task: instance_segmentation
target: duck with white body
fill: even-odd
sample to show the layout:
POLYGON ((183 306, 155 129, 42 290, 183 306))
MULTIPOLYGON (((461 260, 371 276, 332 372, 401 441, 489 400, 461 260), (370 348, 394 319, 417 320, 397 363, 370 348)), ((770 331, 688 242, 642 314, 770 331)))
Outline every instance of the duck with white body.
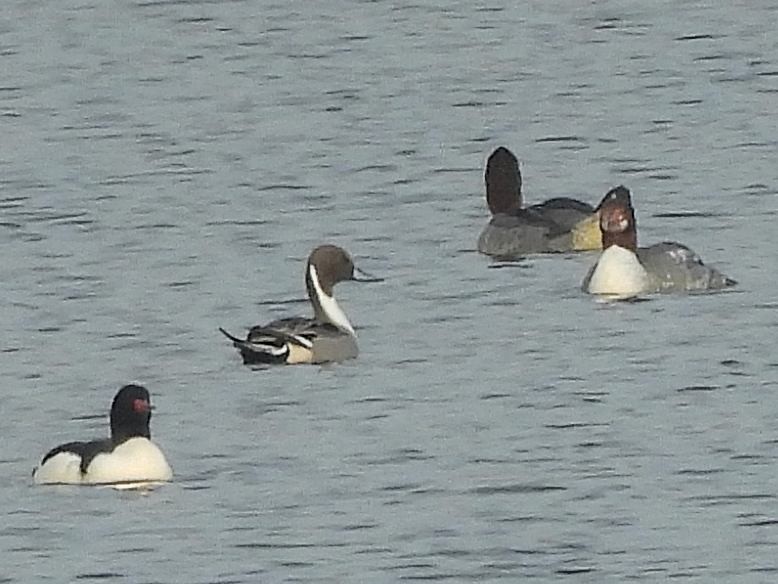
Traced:
POLYGON ((648 247, 638 248, 636 221, 630 191, 622 185, 608 192, 600 205, 600 226, 603 251, 585 278, 582 285, 583 290, 590 293, 618 297, 633 297, 641 294, 716 290, 734 286, 736 282, 715 269, 705 265, 699 257, 690 248, 675 242, 662 242, 648 247))
POLYGON ((160 448, 151 441, 149 426, 152 408, 148 391, 139 385, 127 385, 118 392, 113 401, 110 413, 111 435, 109 439, 67 443, 50 450, 33 473, 33 481, 37 484, 73 484, 92 485, 166 482, 172 480, 172 470, 160 448))

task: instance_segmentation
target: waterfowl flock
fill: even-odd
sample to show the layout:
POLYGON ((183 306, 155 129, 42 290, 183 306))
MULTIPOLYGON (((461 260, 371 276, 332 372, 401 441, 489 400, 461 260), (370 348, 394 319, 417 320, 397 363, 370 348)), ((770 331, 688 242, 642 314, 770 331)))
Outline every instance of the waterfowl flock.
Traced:
MULTIPOLYGON (((620 185, 607 192, 597 207, 572 198, 560 197, 525 207, 522 200, 522 180, 517 158, 506 147, 498 147, 488 158, 484 175, 487 203, 492 216, 476 242, 479 253, 498 258, 515 258, 533 254, 597 251, 599 255, 580 285, 584 292, 617 300, 658 293, 679 293, 718 290, 734 286, 736 282, 715 269, 705 265, 696 253, 680 243, 662 242, 646 247, 637 246, 637 223, 630 190, 620 185)), ((358 354, 357 331, 335 298, 334 289, 339 282, 377 282, 381 280, 358 270, 347 250, 326 243, 317 247, 309 254, 305 270, 305 287, 314 312, 312 317, 289 317, 252 327, 244 339, 218 328, 238 351, 245 365, 322 364, 356 358, 358 354)), ((110 436, 103 439, 62 444, 47 452, 33 472, 33 482, 37 484, 109 485, 119 488, 154 485, 172 480, 173 472, 160 448, 151 441, 150 424, 152 406, 149 393, 144 387, 132 384, 122 387, 114 398, 110 411, 110 436)))
POLYGON ((602 250, 597 260, 583 280, 582 288, 585 292, 617 298, 629 298, 644 294, 717 290, 734 286, 736 281, 705 265, 696 253, 678 242, 662 242, 646 247, 637 247, 637 224, 629 190, 621 185, 609 190, 595 209, 584 202, 569 198, 554 198, 527 208, 522 207, 521 176, 517 159, 506 147, 498 147, 488 158, 485 171, 486 199, 492 218, 479 237, 477 246, 480 253, 500 258, 510 258, 529 254, 602 250))

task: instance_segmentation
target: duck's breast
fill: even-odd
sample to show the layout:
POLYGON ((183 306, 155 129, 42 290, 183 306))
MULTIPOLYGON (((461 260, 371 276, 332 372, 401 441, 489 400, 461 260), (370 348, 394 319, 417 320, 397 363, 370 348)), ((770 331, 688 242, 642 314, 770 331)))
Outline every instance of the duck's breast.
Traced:
POLYGON ((128 440, 116 447, 112 452, 98 454, 87 468, 83 479, 83 483, 94 484, 119 483, 137 481, 169 481, 172 477, 172 471, 162 451, 149 439, 141 437, 136 437, 128 440))
POLYGON ((627 296, 632 296, 650 291, 650 278, 635 253, 616 245, 612 245, 602 252, 597 262, 585 279, 583 285, 584 290, 592 294, 627 296))

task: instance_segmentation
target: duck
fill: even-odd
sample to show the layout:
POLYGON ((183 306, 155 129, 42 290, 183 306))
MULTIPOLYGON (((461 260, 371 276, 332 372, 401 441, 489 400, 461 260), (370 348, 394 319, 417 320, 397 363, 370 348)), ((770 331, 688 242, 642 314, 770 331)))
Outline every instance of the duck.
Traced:
POLYGON ((522 207, 522 181, 518 159, 507 147, 499 146, 488 158, 484 175, 487 202, 492 218, 479 236, 477 248, 480 253, 496 257, 507 257, 539 253, 564 252, 601 249, 597 210, 587 203, 576 199, 565 197, 553 198, 526 208, 522 207))
POLYGON ((34 484, 59 484, 94 485, 140 483, 148 484, 168 482, 173 478, 172 470, 160 448, 152 442, 149 427, 152 408, 149 391, 144 387, 133 383, 122 387, 114 397, 110 412, 110 438, 81 442, 70 442, 56 447, 47 452, 33 472, 34 484))
POLYGON ((314 317, 290 317, 275 320, 266 324, 252 327, 244 340, 219 327, 220 332, 230 340, 239 351, 245 365, 304 364, 318 364, 348 360, 358 357, 357 336, 354 327, 334 297, 334 286, 341 281, 378 282, 383 279, 374 277, 355 267, 353 260, 346 250, 336 245, 324 244, 315 248, 308 257, 305 273, 305 281, 308 297, 313 307, 314 317))
POLYGON ((646 247, 637 247, 637 224, 629 189, 621 185, 610 190, 605 196, 600 206, 600 226, 603 251, 584 279, 582 286, 584 291, 593 294, 621 297, 633 297, 641 294, 660 293, 677 293, 723 289, 737 285, 736 281, 726 276, 714 268, 705 265, 700 257, 691 248, 676 242, 665 241, 646 247))

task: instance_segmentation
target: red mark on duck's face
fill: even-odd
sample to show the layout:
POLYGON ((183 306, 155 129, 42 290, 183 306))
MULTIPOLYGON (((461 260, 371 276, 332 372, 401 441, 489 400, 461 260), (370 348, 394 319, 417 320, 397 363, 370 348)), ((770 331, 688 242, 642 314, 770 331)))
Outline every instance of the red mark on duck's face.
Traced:
POLYGON ((142 399, 134 399, 132 408, 134 412, 139 413, 145 413, 150 411, 151 407, 150 403, 146 400, 142 399))
POLYGON ((620 233, 626 231, 630 226, 632 222, 631 214, 628 209, 621 206, 607 206, 601 210, 600 219, 600 227, 603 232, 614 233, 620 233))
POLYGON ((635 215, 631 202, 631 195, 628 189, 621 185, 610 190, 604 197, 597 209, 602 239, 602 245, 604 250, 613 245, 634 251, 637 249, 637 239, 635 215))

